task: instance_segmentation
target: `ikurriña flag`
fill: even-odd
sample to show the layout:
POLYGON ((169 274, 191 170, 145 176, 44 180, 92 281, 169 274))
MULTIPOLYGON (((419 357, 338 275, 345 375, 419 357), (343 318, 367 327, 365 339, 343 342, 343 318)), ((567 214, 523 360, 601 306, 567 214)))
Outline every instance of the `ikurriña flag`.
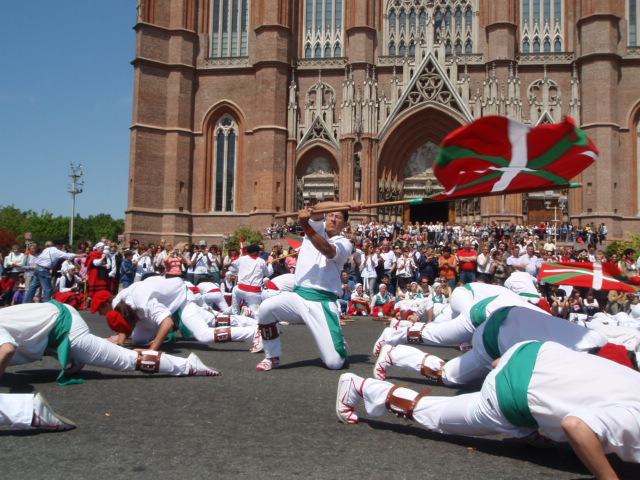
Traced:
POLYGON ((616 265, 608 262, 601 263, 597 262, 561 262, 559 263, 544 263, 541 268, 538 279, 543 282, 550 284, 571 285, 571 286, 591 288, 595 290, 613 290, 624 291, 632 293, 638 293, 640 288, 627 282, 629 280, 616 265))
POLYGON ((285 239, 290 246, 291 247, 295 250, 299 250, 302 244, 303 238, 303 237, 298 236, 288 232, 286 233, 285 234, 285 239))
POLYGON ((445 188, 444 192, 430 196, 430 200, 445 200, 450 198, 480 196, 490 194, 553 189, 567 186, 571 180, 594 162, 599 155, 595 145, 570 117, 566 117, 562 122, 554 124, 544 124, 533 128, 505 117, 497 116, 487 116, 456 130, 446 137, 442 143, 440 152, 434 164, 434 174, 445 188))

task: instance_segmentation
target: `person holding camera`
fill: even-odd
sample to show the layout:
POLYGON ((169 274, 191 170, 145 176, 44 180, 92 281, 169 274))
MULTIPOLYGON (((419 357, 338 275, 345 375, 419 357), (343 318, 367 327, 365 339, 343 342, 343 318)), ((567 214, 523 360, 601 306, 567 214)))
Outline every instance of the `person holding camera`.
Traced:
POLYGON ((168 256, 164 262, 165 274, 165 278, 174 278, 183 276, 183 266, 188 266, 188 262, 182 255, 179 248, 177 246, 168 256))

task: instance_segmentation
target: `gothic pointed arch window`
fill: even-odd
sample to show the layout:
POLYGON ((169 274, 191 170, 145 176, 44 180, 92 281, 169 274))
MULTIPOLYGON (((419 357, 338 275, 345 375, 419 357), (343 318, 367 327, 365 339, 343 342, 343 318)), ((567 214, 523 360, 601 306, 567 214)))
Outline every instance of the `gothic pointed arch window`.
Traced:
POLYGON ((553 45, 553 52, 560 52, 563 50, 564 38, 564 0, 520 0, 522 6, 521 10, 520 29, 521 33, 520 40, 521 51, 524 53, 529 53, 532 43, 534 54, 542 51, 551 53, 553 45))
POLYGON ((640 43, 638 37, 638 19, 640 16, 640 0, 627 0, 628 4, 627 6, 628 18, 628 46, 640 46, 640 43))
MULTIPOLYGON (((418 47, 427 37, 426 28, 432 28, 434 39, 436 45, 444 44, 461 45, 457 53, 473 53, 473 48, 476 42, 476 28, 474 28, 475 17, 478 12, 478 0, 385 0, 384 47, 385 54, 392 56, 402 56, 408 51, 410 55, 415 55, 415 50, 412 46, 418 47), (400 45, 404 42, 405 48, 401 50, 400 45)), ((451 47, 449 54, 454 53, 451 47)))
POLYGON ((235 175, 237 163, 238 131, 238 124, 232 116, 225 114, 220 118, 215 127, 213 174, 213 201, 212 210, 216 212, 232 212, 235 208, 234 197, 235 199, 236 180, 235 175))
POLYGON ((344 34, 343 23, 343 4, 344 0, 305 0, 304 19, 305 28, 303 34, 302 44, 305 45, 305 58, 327 58, 338 57, 342 55, 341 47, 344 34), (314 45, 312 51, 308 51, 307 46, 314 45))
POLYGON ((212 0, 211 23, 211 44, 210 57, 244 57, 248 56, 248 38, 249 8, 250 4, 249 0, 212 0))

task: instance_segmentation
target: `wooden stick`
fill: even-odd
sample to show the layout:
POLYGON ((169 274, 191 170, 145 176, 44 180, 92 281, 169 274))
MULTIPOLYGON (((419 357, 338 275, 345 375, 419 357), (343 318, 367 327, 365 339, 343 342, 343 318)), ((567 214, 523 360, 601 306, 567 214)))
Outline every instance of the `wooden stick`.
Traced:
MULTIPOLYGON (((464 199, 487 197, 501 195, 524 193, 571 188, 580 188, 582 185, 578 183, 567 183, 569 184, 557 185, 550 187, 513 190, 505 192, 492 192, 481 195, 476 195, 456 196, 449 199, 433 199, 429 197, 415 198, 386 202, 379 202, 364 205, 362 209, 369 209, 394 206, 403 205, 447 201, 452 201, 464 199)), ((298 212, 289 212, 275 215, 275 218, 297 217, 298 212)), ((334 206, 333 208, 315 209, 313 213, 329 213, 337 210, 334 206)), ((345 203, 345 208, 349 209, 348 204, 345 203)))
POLYGON ((299 254, 299 251, 295 251, 295 252, 287 254, 283 256, 267 261, 266 263, 273 263, 282 259, 284 259, 288 257, 294 256, 299 254))

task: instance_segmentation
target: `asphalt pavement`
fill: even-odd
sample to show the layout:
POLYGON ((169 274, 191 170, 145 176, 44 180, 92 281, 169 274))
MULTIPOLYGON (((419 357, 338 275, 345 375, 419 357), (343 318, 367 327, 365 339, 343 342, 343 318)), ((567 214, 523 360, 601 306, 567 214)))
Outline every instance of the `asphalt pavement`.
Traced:
MULTIPOLYGON (((251 344, 227 343, 213 348, 190 341, 179 341, 165 350, 169 353, 185 357, 194 350, 206 364, 222 371, 221 377, 174 377, 115 372, 87 365, 80 375, 86 381, 81 385, 57 386, 55 382, 60 366, 52 357, 29 365, 10 367, 0 381, 1 393, 43 392, 55 411, 75 421, 79 428, 65 433, 0 429, 0 478, 59 479, 123 479, 156 477, 190 479, 370 479, 391 480, 408 478, 435 479, 581 479, 592 478, 569 448, 535 449, 516 439, 499 436, 480 438, 446 436, 428 432, 415 423, 388 415, 371 420, 361 405, 357 410, 361 423, 349 426, 339 422, 335 413, 336 386, 341 373, 348 371, 370 378, 375 360, 370 350, 385 324, 365 317, 343 327, 350 346, 350 364, 341 372, 323 368, 312 338, 304 324, 283 326, 283 367, 266 373, 254 370, 263 355, 247 353, 251 344)), ((431 384, 416 374, 391 369, 389 379, 394 383, 405 383, 419 391, 433 387, 433 395, 456 395, 463 392, 431 384)), ((624 463, 613 457, 614 465, 622 478, 640 479, 640 465, 624 463)), ((104 337, 111 334, 102 317, 82 312, 93 333, 104 337)), ((445 360, 461 354, 454 348, 428 348, 445 360)))

